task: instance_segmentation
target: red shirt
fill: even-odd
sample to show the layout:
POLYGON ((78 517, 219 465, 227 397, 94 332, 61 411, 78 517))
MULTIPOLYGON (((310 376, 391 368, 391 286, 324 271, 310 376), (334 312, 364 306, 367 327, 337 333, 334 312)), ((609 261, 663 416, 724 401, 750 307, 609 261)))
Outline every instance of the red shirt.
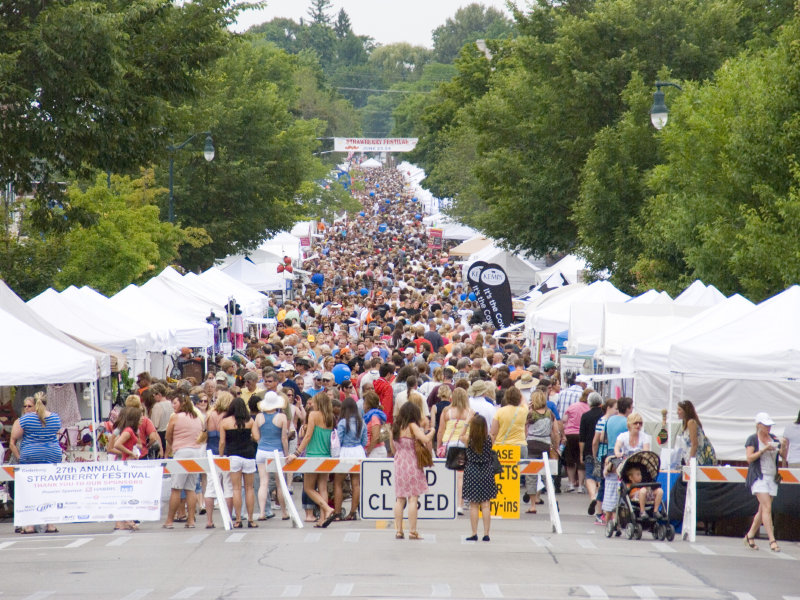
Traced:
POLYGON ((393 390, 391 385, 384 378, 380 377, 373 381, 374 388, 379 397, 382 409, 387 417, 387 422, 392 425, 393 421, 393 390))
POLYGON ((141 447, 142 454, 140 458, 146 459, 148 454, 147 450, 150 434, 157 431, 152 421, 148 417, 144 416, 141 419, 138 429, 138 441, 141 447))

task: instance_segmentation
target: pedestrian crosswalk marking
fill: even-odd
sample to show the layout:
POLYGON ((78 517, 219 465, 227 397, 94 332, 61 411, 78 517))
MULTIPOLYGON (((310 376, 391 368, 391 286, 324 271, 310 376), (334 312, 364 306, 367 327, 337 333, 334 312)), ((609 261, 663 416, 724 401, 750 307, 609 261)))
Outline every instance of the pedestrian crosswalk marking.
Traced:
POLYGON ((632 586, 632 589, 640 599, 645 600, 654 600, 658 599, 658 596, 651 587, 647 586, 632 586))
POLYGON ((358 532, 349 532, 345 534, 344 538, 344 542, 349 543, 356 543, 358 542, 360 537, 360 533, 358 532))
POLYGON ((480 585, 484 598, 502 598, 503 595, 498 584, 482 584, 480 585))
POLYGON ((286 585, 280 597, 297 597, 301 594, 302 590, 302 585, 286 585))
POLYGON ((6 541, 8 542, 4 542, 0 543, 0 550, 7 548, 11 546, 17 542, 14 541, 6 541))
POLYGON ((551 548, 553 547, 550 541, 542 537, 536 536, 532 536, 532 540, 536 546, 541 547, 551 548))
POLYGON ((170 597, 170 600, 181 600, 189 598, 193 596, 205 588, 201 586, 191 586, 184 589, 170 597))
POLYGON ((443 583, 436 583, 432 584, 432 588, 431 597, 447 598, 451 596, 451 590, 449 584, 443 583))
POLYGON ((600 586, 592 585, 580 585, 586 592, 591 599, 598 600, 608 600, 608 596, 603 590, 600 586))
POLYGON ((234 543, 241 542, 243 538, 244 538, 246 534, 244 533, 233 533, 228 536, 225 541, 227 543, 234 543))
POLYGON ((666 542, 657 542, 653 541, 655 542, 651 542, 652 547, 656 550, 663 553, 674 553, 677 551, 666 542))
POLYGON ((735 591, 730 593, 738 600, 756 600, 755 597, 748 593, 744 592, 735 592, 735 591))
POLYGON ((321 534, 317 532, 312 532, 314 533, 309 533, 305 535, 304 540, 305 543, 317 543, 321 538, 321 534))
POLYGON ((189 537, 185 542, 187 544, 198 544, 210 536, 206 533, 199 533, 201 534, 196 534, 189 537))
POLYGON ((351 583, 340 583, 335 586, 333 591, 331 595, 339 597, 350 596, 352 592, 354 585, 351 583))
POLYGON ((117 537, 108 542, 105 546, 121 546, 131 540, 131 536, 125 536, 123 537, 117 537))
POLYGON ((712 550, 703 545, 699 544, 690 544, 690 547, 699 553, 706 555, 715 555, 716 553, 712 550))
POLYGON ((597 549, 597 546, 592 541, 587 539, 580 538, 576 540, 578 541, 577 542, 582 548, 587 549, 597 549))
POLYGON ((146 589, 137 589, 120 599, 121 600, 140 600, 146 596, 154 590, 148 588, 146 589))
POLYGON ((55 594, 55 591, 38 591, 24 598, 23 600, 42 600, 47 597, 55 594))
POLYGON ((75 540, 69 544, 63 547, 65 548, 76 548, 84 545, 92 541, 94 538, 89 537, 87 538, 80 538, 75 540))

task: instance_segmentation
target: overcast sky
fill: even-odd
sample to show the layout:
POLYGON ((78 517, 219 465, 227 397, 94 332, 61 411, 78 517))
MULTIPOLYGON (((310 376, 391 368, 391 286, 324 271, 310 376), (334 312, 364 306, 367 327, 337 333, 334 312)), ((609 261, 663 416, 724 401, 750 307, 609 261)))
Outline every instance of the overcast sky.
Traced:
MULTIPOLYGON (((437 27, 445 23, 446 19, 453 16, 457 9, 472 3, 468 0, 333 0, 331 14, 333 19, 343 7, 351 19, 353 31, 358 35, 368 35, 381 44, 404 42, 432 48, 431 32, 437 27)), ((310 4, 309 0, 268 0, 267 8, 257 11, 247 11, 241 15, 236 27, 236 31, 243 31, 250 27, 270 20, 276 17, 290 18, 296 21, 301 17, 307 18, 307 10, 310 4)), ((509 14, 505 7, 505 0, 472 0, 477 1, 487 7, 494 7, 509 14)), ((517 5, 526 6, 526 2, 518 0, 517 5)))

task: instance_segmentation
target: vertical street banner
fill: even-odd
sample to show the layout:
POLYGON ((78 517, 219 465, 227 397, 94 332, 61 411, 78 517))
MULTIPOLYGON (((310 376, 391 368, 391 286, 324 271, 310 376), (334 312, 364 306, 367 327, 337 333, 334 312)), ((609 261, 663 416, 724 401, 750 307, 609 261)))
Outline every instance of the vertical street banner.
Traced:
POLYGON ((505 519, 520 519, 520 474, 519 463, 521 456, 521 451, 519 445, 496 445, 492 448, 497 452, 499 460, 503 469, 502 473, 494 476, 498 491, 496 498, 491 501, 490 507, 491 515, 505 519))
POLYGON ((469 266, 467 273, 467 280, 471 291, 475 294, 477 302, 483 315, 485 321, 489 323, 494 323, 493 319, 485 298, 482 293, 480 286, 480 277, 482 272, 489 265, 484 261, 476 261, 469 266))
POLYGON ((117 461, 24 465, 20 466, 15 477, 14 526, 28 526, 42 524, 138 520, 143 521, 158 521, 161 516, 161 495, 163 468, 159 461, 117 461))
POLYGON ((432 249, 442 249, 443 245, 443 230, 438 228, 430 228, 428 231, 428 247, 432 249))
POLYGON ((483 298, 493 323, 497 329, 503 329, 513 324, 513 317, 512 295, 507 275, 501 265, 482 263, 486 265, 480 272, 477 285, 483 298))

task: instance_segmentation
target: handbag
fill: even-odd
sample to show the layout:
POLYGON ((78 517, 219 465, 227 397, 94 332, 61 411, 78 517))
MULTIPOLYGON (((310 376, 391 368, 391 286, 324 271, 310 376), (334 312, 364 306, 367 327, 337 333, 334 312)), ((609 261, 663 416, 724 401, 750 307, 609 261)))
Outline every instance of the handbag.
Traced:
POLYGON ((416 438, 414 438, 414 447, 416 455, 418 468, 423 469, 433 466, 433 459, 431 451, 425 444, 416 438))
POLYGON ((709 466, 718 464, 714 448, 701 428, 703 442, 696 452, 697 464, 700 466, 709 466))
POLYGON ((338 435, 337 431, 335 428, 331 430, 330 441, 330 447, 331 457, 336 458, 340 457, 341 448, 341 444, 338 435))
POLYGON ((495 475, 499 475, 503 473, 503 468, 498 456, 497 452, 493 450, 489 450, 492 454, 492 462, 493 472, 495 475))
POLYGON ((460 419, 457 419, 450 436, 447 441, 440 445, 437 449, 437 458, 444 458, 448 455, 447 448, 448 444, 452 441, 453 436, 454 436, 458 426, 460 419))
POLYGON ((445 465, 447 469, 458 471, 463 471, 466 463, 466 448, 454 446, 449 448, 447 452, 445 465))

